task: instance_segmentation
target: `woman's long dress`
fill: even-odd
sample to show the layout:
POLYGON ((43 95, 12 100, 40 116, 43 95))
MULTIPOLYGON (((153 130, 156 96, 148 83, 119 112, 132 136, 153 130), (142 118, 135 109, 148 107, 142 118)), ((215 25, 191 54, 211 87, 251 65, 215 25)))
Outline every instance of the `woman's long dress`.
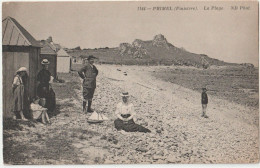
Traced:
POLYGON ((13 82, 13 111, 15 112, 19 112, 23 110, 24 110, 25 106, 25 102, 24 97, 25 99, 24 93, 25 95, 25 90, 24 85, 20 76, 18 75, 16 75, 13 82))
POLYGON ((26 88, 26 83, 27 79, 23 79, 18 75, 16 75, 14 79, 12 87, 13 87, 13 106, 12 110, 15 114, 17 118, 21 118, 20 114, 18 113, 21 111, 23 111, 23 114, 28 118, 30 118, 29 109, 29 107, 28 92, 26 88))
POLYGON ((46 105, 43 107, 45 107, 50 111, 54 111, 56 107, 56 98, 55 93, 51 87, 50 89, 50 85, 49 82, 51 78, 51 73, 47 70, 43 69, 38 73, 37 77, 37 81, 41 82, 40 83, 37 89, 37 93, 40 98, 45 98, 46 100, 46 105))

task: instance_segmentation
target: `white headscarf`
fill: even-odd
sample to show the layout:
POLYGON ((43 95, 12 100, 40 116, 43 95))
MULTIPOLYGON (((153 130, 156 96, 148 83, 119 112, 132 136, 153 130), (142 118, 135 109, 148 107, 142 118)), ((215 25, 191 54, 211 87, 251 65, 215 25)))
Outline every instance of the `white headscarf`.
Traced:
POLYGON ((16 73, 24 71, 27 72, 27 68, 25 67, 20 67, 16 72, 16 73))

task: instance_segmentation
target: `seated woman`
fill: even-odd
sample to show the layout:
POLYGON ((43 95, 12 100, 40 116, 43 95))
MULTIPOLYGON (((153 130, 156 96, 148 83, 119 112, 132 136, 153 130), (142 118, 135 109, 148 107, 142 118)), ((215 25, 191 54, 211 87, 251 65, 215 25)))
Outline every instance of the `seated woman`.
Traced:
POLYGON ((136 113, 135 113, 133 104, 128 102, 129 95, 127 91, 126 93, 122 93, 122 102, 120 102, 117 106, 116 112, 115 113, 118 118, 114 121, 115 127, 118 131, 125 130, 123 131, 130 132, 151 132, 149 129, 145 128, 142 126, 135 123, 134 121, 136 113))

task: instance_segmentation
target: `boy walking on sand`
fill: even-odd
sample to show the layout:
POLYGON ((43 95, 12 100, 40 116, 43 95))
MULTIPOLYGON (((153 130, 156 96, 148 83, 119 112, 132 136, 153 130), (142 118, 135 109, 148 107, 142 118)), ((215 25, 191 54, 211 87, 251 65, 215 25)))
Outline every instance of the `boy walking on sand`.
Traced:
POLYGON ((207 118, 209 117, 206 115, 206 111, 208 102, 208 99, 206 91, 207 91, 206 88, 202 88, 201 102, 202 104, 202 117, 207 118))

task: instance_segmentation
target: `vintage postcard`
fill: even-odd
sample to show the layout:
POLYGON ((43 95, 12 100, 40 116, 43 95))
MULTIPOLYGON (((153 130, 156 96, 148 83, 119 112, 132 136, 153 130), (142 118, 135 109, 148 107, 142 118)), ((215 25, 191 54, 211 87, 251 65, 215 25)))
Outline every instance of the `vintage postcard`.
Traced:
POLYGON ((128 164, 199 164, 238 163, 259 163, 259 80, 258 1, 237 1, 102 1, 56 2, 2 2, 2 78, 3 90, 2 94, 3 136, 3 161, 5 165, 53 165, 128 164))

